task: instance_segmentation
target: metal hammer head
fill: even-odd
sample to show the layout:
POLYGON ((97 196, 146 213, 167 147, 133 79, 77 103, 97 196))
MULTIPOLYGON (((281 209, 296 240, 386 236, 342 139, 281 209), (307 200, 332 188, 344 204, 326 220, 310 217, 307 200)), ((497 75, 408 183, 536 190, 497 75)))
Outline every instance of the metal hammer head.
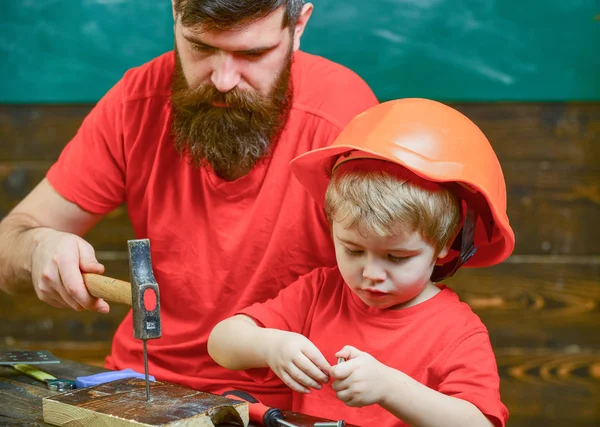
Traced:
POLYGON ((128 240, 128 244, 130 267, 130 275, 132 290, 132 306, 134 330, 134 337, 143 340, 158 338, 162 336, 160 314, 160 302, 158 285, 153 274, 150 251, 150 243, 148 239, 140 239, 138 240, 128 240))

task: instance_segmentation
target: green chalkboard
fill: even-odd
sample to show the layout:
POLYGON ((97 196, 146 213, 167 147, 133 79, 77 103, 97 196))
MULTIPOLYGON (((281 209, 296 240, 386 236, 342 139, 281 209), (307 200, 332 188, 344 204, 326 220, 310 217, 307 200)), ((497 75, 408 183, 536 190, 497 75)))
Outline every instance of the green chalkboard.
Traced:
MULTIPOLYGON (((303 50, 327 57, 352 68, 371 85, 381 100, 412 96, 427 97, 446 101, 541 100, 600 100, 600 0, 314 0, 315 10, 302 42, 303 50)), ((0 9, 0 103, 60 102, 95 102, 129 68, 140 64, 173 47, 171 4, 169 0, 3 0, 0 9)))

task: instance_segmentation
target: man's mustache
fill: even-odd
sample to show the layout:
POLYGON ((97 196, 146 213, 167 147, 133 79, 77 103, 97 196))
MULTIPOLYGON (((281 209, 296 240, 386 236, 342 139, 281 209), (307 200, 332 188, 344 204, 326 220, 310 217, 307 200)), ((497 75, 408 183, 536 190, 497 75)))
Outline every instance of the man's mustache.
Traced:
POLYGON ((213 86, 207 85, 203 85, 195 88, 182 91, 176 95, 179 107, 183 107, 196 109, 219 108, 232 108, 252 111, 257 105, 261 105, 262 97, 257 94, 247 90, 243 90, 235 88, 228 92, 221 92, 213 86))

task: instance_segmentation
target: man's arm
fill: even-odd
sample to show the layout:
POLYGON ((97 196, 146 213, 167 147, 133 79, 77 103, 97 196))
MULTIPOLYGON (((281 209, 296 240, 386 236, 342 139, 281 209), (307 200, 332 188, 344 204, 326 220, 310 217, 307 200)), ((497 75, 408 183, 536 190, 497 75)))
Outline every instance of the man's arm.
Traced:
POLYGON ((0 223, 0 290, 10 293, 33 289, 41 300, 55 307, 71 307, 77 310, 86 309, 102 312, 107 312, 109 308, 105 302, 88 295, 80 272, 103 273, 104 267, 97 262, 93 247, 80 237, 98 222, 102 216, 85 211, 64 198, 44 178, 0 223))

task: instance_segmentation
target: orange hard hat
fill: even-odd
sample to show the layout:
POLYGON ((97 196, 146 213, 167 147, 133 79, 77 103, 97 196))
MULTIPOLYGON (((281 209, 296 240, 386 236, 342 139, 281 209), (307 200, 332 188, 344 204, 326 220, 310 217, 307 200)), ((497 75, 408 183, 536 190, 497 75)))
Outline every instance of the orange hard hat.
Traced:
POLYGON ((438 267, 452 262, 456 264, 444 277, 452 274, 463 264, 473 267, 494 265, 505 260, 513 252, 515 240, 506 212, 506 188, 501 166, 491 145, 481 130, 468 118, 453 108, 432 100, 411 98, 391 101, 379 104, 357 116, 346 126, 331 146, 311 151, 294 158, 290 165, 295 175, 315 200, 322 206, 334 163, 342 156, 350 156, 357 158, 378 158, 398 164, 424 179, 444 185, 462 200, 465 211, 462 229, 453 245, 453 251, 438 263, 438 267))

